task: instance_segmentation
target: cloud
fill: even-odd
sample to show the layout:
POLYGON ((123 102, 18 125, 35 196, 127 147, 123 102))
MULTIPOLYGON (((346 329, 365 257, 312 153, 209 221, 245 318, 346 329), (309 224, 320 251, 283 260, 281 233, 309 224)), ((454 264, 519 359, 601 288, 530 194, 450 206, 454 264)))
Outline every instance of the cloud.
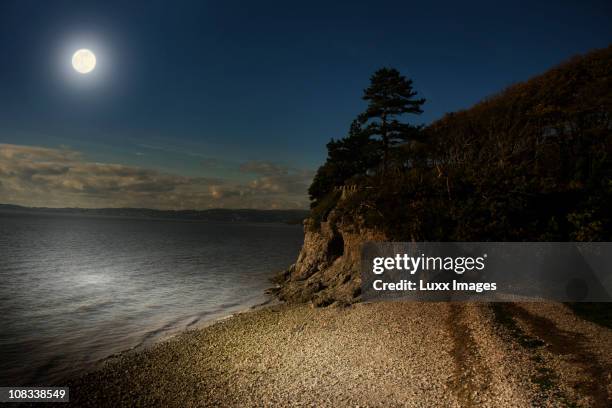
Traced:
POLYGON ((265 176, 281 176, 289 174, 291 169, 287 167, 277 164, 271 162, 261 161, 250 161, 242 164, 240 167, 240 171, 247 173, 252 173, 265 176))
POLYGON ((249 162, 239 166, 242 171, 252 173, 257 177, 249 182, 241 182, 220 178, 192 177, 171 174, 145 168, 118 164, 87 161, 80 152, 64 148, 55 149, 32 146, 0 144, 0 202, 12 203, 30 206, 70 207, 143 207, 165 209, 244 208, 307 208, 306 189, 312 178, 312 172, 286 168, 272 163, 260 162, 249 162))
POLYGON ((306 191, 312 179, 313 175, 311 172, 303 172, 296 174, 292 174, 277 176, 271 176, 261 177, 251 181, 248 185, 254 190, 263 192, 284 193, 292 193, 297 194, 306 191))
POLYGON ((239 169, 243 172, 255 174, 261 176, 249 182, 249 187, 256 191, 273 193, 305 194, 311 182, 314 175, 314 171, 303 170, 290 167, 271 162, 261 161, 251 161, 242 164, 239 169))

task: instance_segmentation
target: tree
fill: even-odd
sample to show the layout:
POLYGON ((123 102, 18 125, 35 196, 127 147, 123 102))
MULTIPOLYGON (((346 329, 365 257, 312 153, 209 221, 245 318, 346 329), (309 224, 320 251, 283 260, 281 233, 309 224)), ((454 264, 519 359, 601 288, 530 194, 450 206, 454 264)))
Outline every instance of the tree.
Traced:
POLYGON ((370 139, 370 134, 364 130, 358 120, 354 120, 351 124, 349 131, 348 136, 337 141, 331 141, 328 145, 328 154, 329 160, 337 163, 342 166, 345 174, 344 181, 352 176, 361 175, 365 174, 379 163, 379 159, 376 152, 379 147, 379 142, 375 140, 370 139))
POLYGON ((412 80, 404 78, 396 69, 388 68, 381 68, 372 75, 370 86, 364 92, 363 99, 369 102, 367 109, 358 118, 361 125, 366 127, 362 130, 370 137, 378 137, 381 143, 383 171, 383 176, 385 175, 389 164, 389 152, 392 147, 398 144, 416 138, 418 127, 399 121, 400 116, 407 114, 419 114, 423 113, 421 106, 425 103, 425 99, 415 99, 417 92, 412 89, 412 80))
POLYGON ((371 140, 369 134, 363 130, 358 120, 354 120, 351 125, 347 136, 338 140, 333 139, 327 144, 328 156, 325 164, 319 168, 309 189, 309 193, 311 200, 316 201, 323 197, 332 191, 334 187, 343 185, 346 180, 354 176, 364 175, 371 169, 379 165, 379 156, 377 153, 379 142, 375 140, 371 140))

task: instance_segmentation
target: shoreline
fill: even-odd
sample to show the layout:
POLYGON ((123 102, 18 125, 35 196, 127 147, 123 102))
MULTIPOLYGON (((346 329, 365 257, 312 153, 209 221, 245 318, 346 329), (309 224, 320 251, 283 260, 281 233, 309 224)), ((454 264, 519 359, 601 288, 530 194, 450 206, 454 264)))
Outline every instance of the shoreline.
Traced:
POLYGON ((242 308, 236 311, 219 312, 220 316, 216 316, 204 319, 195 325, 181 328, 171 331, 171 332, 149 341, 144 341, 140 344, 111 354, 98 360, 89 367, 85 367, 82 373, 66 377, 57 384, 58 386, 67 381, 71 381, 103 368, 108 363, 112 363, 113 360, 118 359, 142 352, 157 345, 174 339, 188 332, 202 330, 223 321, 245 313, 253 312, 263 308, 280 304, 280 302, 274 295, 268 294, 266 289, 264 296, 267 298, 263 301, 250 306, 241 305, 242 308))
POLYGON ((148 348, 121 355, 101 367, 69 382, 72 402, 77 406, 259 406, 311 405, 324 406, 464 406, 468 405, 521 406, 575 402, 580 406, 601 406, 612 394, 612 387, 607 380, 612 374, 612 331, 580 319, 561 304, 515 304, 498 306, 519 328, 522 338, 500 323, 497 309, 488 304, 392 302, 360 303, 345 307, 316 308, 303 304, 295 305, 267 303, 218 319, 204 327, 186 331, 148 348), (532 349, 521 344, 525 337, 552 344, 572 334, 582 339, 558 348, 538 347, 532 349), (533 380, 543 372, 551 374, 539 382, 533 380), (547 332, 538 331, 543 321, 548 322, 547 332))

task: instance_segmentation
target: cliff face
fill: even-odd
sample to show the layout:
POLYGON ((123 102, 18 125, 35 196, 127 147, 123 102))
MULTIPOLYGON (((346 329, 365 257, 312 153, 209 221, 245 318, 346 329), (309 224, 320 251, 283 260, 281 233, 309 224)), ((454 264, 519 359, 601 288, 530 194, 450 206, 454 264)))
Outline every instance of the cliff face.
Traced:
POLYGON ((326 306, 334 303, 343 304, 353 303, 359 299, 361 282, 360 271, 361 246, 366 241, 383 241, 387 238, 382 232, 362 227, 360 223, 341 216, 334 209, 327 218, 329 221, 321 222, 318 227, 313 219, 306 219, 304 223, 305 240, 296 263, 278 277, 279 286, 278 295, 281 300, 289 302, 312 302, 317 306, 326 306))

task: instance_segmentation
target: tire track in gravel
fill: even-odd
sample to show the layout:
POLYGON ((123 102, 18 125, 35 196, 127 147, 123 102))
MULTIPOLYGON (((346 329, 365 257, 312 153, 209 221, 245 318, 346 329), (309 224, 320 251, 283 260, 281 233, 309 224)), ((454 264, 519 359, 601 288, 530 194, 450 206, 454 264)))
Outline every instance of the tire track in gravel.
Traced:
POLYGON ((484 365, 482 359, 478 353, 478 347, 471 330, 466 320, 467 313, 464 304, 454 304, 450 303, 447 321, 447 325, 453 339, 452 356, 454 363, 454 370, 452 375, 449 380, 449 386, 455 392, 462 407, 470 407, 479 406, 479 402, 476 397, 484 394, 489 390, 489 385, 487 379, 490 378, 490 369, 484 365))
POLYGON ((586 346, 586 339, 583 334, 560 329, 553 321, 545 317, 533 314, 517 304, 508 303, 503 306, 511 316, 526 324, 532 334, 547 344, 546 350, 556 355, 563 357, 569 362, 577 367, 583 374, 578 382, 573 383, 572 387, 579 393, 590 398, 593 402, 594 407, 607 407, 612 406, 612 396, 609 396, 606 387, 606 380, 611 371, 599 363, 597 358, 586 346))

